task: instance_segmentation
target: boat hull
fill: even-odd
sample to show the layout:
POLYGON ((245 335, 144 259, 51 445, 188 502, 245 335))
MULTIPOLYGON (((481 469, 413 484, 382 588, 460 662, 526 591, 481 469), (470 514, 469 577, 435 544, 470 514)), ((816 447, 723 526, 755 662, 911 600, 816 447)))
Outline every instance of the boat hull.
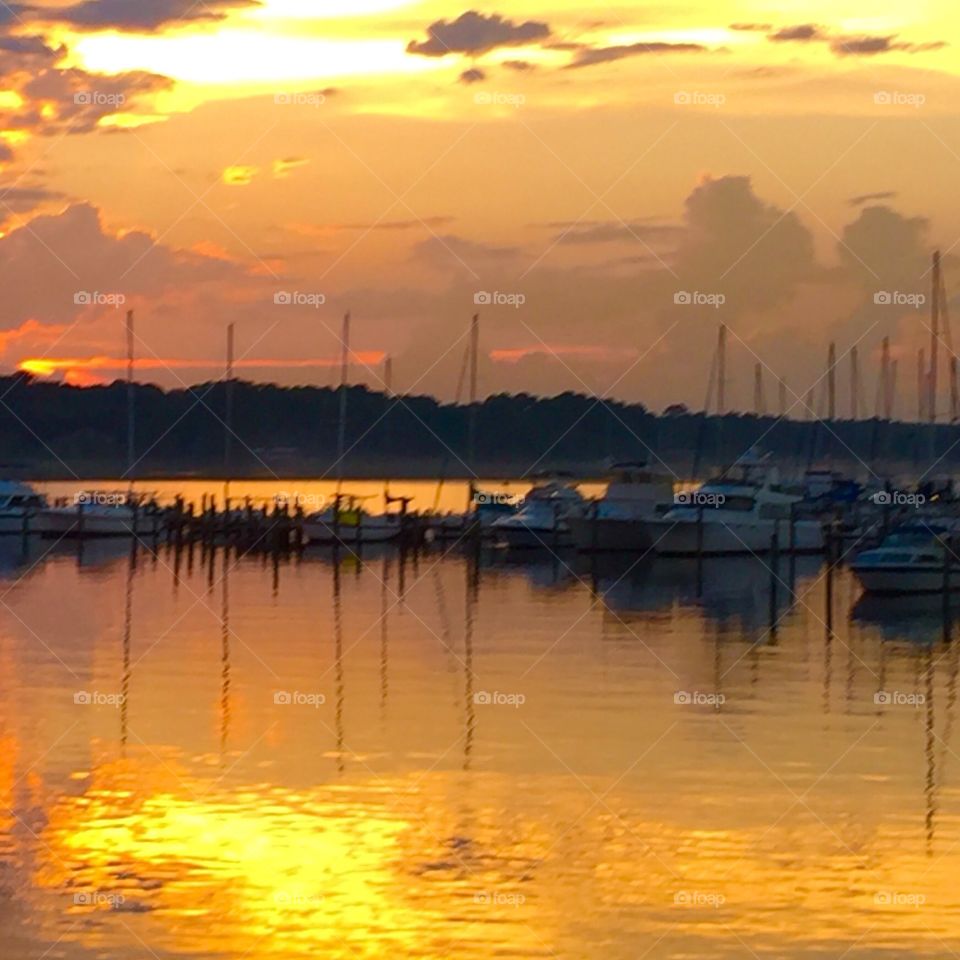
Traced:
MULTIPOLYGON (((859 565, 855 563, 851 566, 851 570, 867 593, 892 596, 897 595, 934 594, 943 592, 944 584, 944 575, 942 567, 938 565, 859 565)), ((949 587, 951 591, 960 591, 960 567, 954 566, 950 572, 949 587)))
POLYGON ((149 528, 150 524, 145 518, 139 518, 136 522, 131 512, 121 511, 115 513, 79 513, 74 510, 48 510, 39 512, 31 521, 31 530, 47 538, 55 538, 79 536, 88 537, 119 537, 134 536, 135 528, 143 531, 149 528))
POLYGON ((491 532, 497 542, 511 549, 553 549, 572 545, 572 540, 569 529, 562 527, 558 529, 519 524, 517 525, 497 525, 491 532))
POLYGON ((324 545, 340 544, 359 545, 365 543, 376 543, 387 542, 398 537, 401 531, 399 523, 395 524, 380 523, 374 521, 351 525, 335 525, 320 521, 306 521, 303 526, 304 535, 309 543, 324 545))
POLYGON ((773 547, 774 533, 778 533, 777 548, 780 552, 805 553, 818 553, 824 550, 823 530, 818 522, 802 521, 794 524, 792 538, 788 524, 771 520, 747 522, 714 520, 700 524, 694 520, 661 518, 647 522, 653 548, 659 555, 672 556, 759 554, 770 552, 773 547))
POLYGON ((574 546, 579 550, 585 552, 613 552, 646 551, 651 549, 653 545, 650 528, 646 520, 634 519, 577 518, 569 521, 571 536, 574 546))

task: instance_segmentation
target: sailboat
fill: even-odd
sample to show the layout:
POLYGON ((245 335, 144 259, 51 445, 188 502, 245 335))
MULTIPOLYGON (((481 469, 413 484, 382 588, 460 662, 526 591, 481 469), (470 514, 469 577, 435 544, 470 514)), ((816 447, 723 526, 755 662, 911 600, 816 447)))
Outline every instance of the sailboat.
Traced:
POLYGON ((400 516, 396 514, 371 515, 362 507, 362 499, 342 492, 343 464, 345 453, 349 360, 350 312, 344 315, 341 343, 342 349, 339 402, 337 468, 337 490, 332 504, 325 509, 306 516, 303 521, 303 532, 308 542, 316 544, 343 544, 352 545, 389 541, 399 536, 402 529, 400 516))
POLYGON ((84 491, 75 495, 72 501, 46 506, 39 511, 33 528, 45 537, 56 538, 71 536, 132 536, 136 534, 140 505, 132 490, 133 471, 135 464, 135 444, 134 427, 135 423, 133 375, 134 345, 133 310, 126 317, 127 355, 127 467, 126 474, 130 481, 130 488, 127 492, 84 491))

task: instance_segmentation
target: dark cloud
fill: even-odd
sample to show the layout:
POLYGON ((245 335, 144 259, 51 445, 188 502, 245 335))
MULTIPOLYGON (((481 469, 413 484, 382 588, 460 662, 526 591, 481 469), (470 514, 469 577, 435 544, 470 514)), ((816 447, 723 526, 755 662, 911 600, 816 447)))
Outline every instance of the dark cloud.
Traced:
POLYGON ((535 64, 524 60, 506 60, 508 61, 503 61, 502 66, 507 69, 519 72, 524 72, 536 69, 535 64))
POLYGON ((405 230, 418 228, 446 226, 455 220, 453 216, 439 215, 425 217, 421 219, 417 219, 390 221, 383 221, 376 223, 351 223, 339 225, 339 229, 350 230, 405 230))
POLYGON ((825 39, 822 29, 815 24, 802 24, 800 25, 784 27, 769 34, 768 39, 775 42, 806 41, 825 39))
POLYGON ((773 25, 768 23, 734 23, 730 25, 730 29, 735 31, 750 32, 768 32, 773 30, 773 25))
POLYGON ((847 199, 849 205, 857 207, 876 201, 891 199, 895 198, 898 194, 894 191, 885 191, 860 195, 847 199))
POLYGON ((428 39, 421 42, 411 40, 407 47, 409 53, 432 57, 441 57, 451 53, 478 55, 500 47, 525 45, 548 38, 552 34, 547 23, 538 21, 514 22, 496 14, 486 16, 475 11, 468 11, 453 21, 440 20, 433 23, 427 28, 428 39))
POLYGON ((31 212, 45 202, 64 199, 65 195, 58 191, 51 190, 41 186, 27 187, 14 186, 6 187, 0 185, 0 224, 5 226, 12 220, 17 220, 16 214, 31 212))
POLYGON ((460 82, 468 85, 486 80, 486 73, 482 70, 478 68, 471 68, 461 73, 459 79, 460 82))
POLYGON ((891 52, 921 53, 941 49, 947 45, 942 41, 919 43, 921 44, 898 41, 896 35, 880 36, 860 35, 862 36, 839 36, 832 39, 830 45, 832 52, 840 56, 851 55, 869 56, 891 52))
POLYGON ((556 241, 569 244, 586 244, 639 241, 646 242, 669 240, 676 238, 682 231, 682 227, 675 224, 653 223, 646 221, 615 221, 573 222, 555 222, 547 225, 562 230, 555 237, 556 241))
POLYGON ((232 9, 259 6, 258 0, 140 0, 82 0, 82 2, 59 8, 26 8, 35 18, 74 25, 82 29, 114 29, 124 31, 150 31, 170 24, 202 21, 222 21, 232 9))
POLYGON ((709 48, 697 43, 677 43, 651 42, 605 47, 581 49, 572 62, 563 69, 575 69, 619 60, 633 56, 649 54, 682 53, 702 53, 709 52, 709 48))

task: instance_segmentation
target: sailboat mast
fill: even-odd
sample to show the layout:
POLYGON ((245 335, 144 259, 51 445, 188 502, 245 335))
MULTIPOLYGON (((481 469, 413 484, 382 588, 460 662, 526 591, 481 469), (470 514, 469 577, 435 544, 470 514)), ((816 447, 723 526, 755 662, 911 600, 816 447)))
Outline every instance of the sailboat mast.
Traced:
POLYGON ((836 351, 835 342, 829 343, 828 358, 828 404, 827 419, 832 422, 835 419, 836 411, 836 351))
POLYGON ((127 389, 126 393, 127 407, 127 477, 132 487, 135 459, 135 399, 133 378, 134 374, 134 312, 129 310, 126 317, 127 369, 127 389))
POLYGON ((225 377, 225 399, 224 468, 225 484, 229 485, 231 461, 231 448, 233 409, 234 349, 234 337, 235 325, 231 322, 227 328, 227 347, 225 377))
POLYGON ((860 390, 859 373, 858 350, 856 346, 851 348, 850 358, 851 366, 851 419, 855 421, 859 419, 859 398, 860 390))
MULTIPOLYGON (((479 315, 473 315, 471 322, 470 338, 469 411, 468 436, 468 467, 472 475, 475 473, 477 431, 478 373, 479 335, 479 315)), ((472 504, 474 489, 473 481, 471 477, 470 486, 470 499, 472 504)))
POLYGON ((933 265, 931 319, 930 365, 929 376, 929 394, 927 414, 931 425, 936 419, 938 366, 938 354, 940 303, 941 271, 939 250, 933 253, 933 265))
POLYGON ((718 342, 718 389, 717 396, 718 400, 717 409, 718 415, 722 417, 726 411, 726 351, 727 329, 725 324, 721 324, 719 329, 718 342))
POLYGON ((346 436, 347 400, 347 385, 349 370, 349 344, 351 315, 349 311, 344 314, 341 339, 341 370, 339 396, 338 436, 337 457, 337 470, 338 492, 343 477, 346 436))

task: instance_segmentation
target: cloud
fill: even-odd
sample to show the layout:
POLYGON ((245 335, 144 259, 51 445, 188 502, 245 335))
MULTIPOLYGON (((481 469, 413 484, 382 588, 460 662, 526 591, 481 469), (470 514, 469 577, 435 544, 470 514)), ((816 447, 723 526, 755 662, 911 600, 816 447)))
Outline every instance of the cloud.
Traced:
POLYGON ((255 166, 245 165, 233 165, 224 170, 221 177, 223 183, 230 186, 245 186, 250 184, 260 172, 259 168, 255 166))
POLYGON ((507 69, 518 72, 524 72, 531 71, 536 69, 536 65, 526 60, 507 60, 502 62, 502 66, 507 69))
POLYGON ((803 24, 794 26, 784 27, 769 34, 767 38, 771 41, 780 42, 821 40, 825 38, 821 28, 815 24, 803 24))
POLYGON ((83 2, 60 8, 34 7, 19 9, 27 10, 38 19, 69 24, 87 30, 113 29, 131 32, 145 32, 178 23, 222 21, 231 10, 259 6, 258 0, 166 0, 83 0, 83 2))
POLYGON ((551 34, 548 23, 537 21, 516 22, 495 14, 487 16, 475 11, 467 11, 452 21, 440 20, 433 23, 427 28, 428 39, 421 42, 411 41, 406 48, 408 53, 431 57, 442 57, 452 53, 479 55, 499 47, 521 46, 547 39, 551 34))
POLYGON ((945 47, 946 43, 941 41, 916 44, 896 40, 896 35, 879 36, 861 35, 859 36, 837 36, 831 40, 830 45, 831 51, 840 56, 851 55, 861 55, 870 56, 884 53, 895 52, 919 53, 937 50, 945 47))
POLYGON ((555 222, 547 225, 560 228, 561 232, 554 238, 557 242, 571 244, 587 244, 619 242, 661 241, 675 239, 683 229, 680 225, 651 223, 647 221, 618 221, 570 222, 555 222))
POLYGON ((0 224, 5 225, 18 214, 32 211, 43 204, 54 200, 63 199, 64 195, 58 191, 48 189, 42 186, 28 187, 22 187, 14 186, 6 188, 0 186, 0 224))
POLYGON ((774 29, 772 24, 766 23, 743 22, 739 23, 734 23, 730 25, 730 29, 734 31, 751 32, 768 32, 774 29))
POLYGON ((419 228, 444 226, 454 221, 455 217, 439 215, 425 217, 421 219, 416 219, 392 221, 382 221, 375 223, 351 223, 339 225, 338 229, 367 231, 368 230, 378 230, 399 231, 419 228))
POLYGON ((856 207, 875 201, 893 199, 898 195, 896 191, 884 191, 860 195, 849 198, 847 201, 849 205, 856 207))
POLYGON ((680 43, 651 42, 605 47, 589 47, 580 50, 572 62, 563 69, 575 69, 619 60, 636 55, 678 53, 700 53, 709 52, 709 48, 697 43, 680 43))
POLYGON ((486 79, 486 73, 482 70, 478 68, 471 68, 461 73, 459 79, 460 82, 468 85, 474 83, 481 82, 486 79))

